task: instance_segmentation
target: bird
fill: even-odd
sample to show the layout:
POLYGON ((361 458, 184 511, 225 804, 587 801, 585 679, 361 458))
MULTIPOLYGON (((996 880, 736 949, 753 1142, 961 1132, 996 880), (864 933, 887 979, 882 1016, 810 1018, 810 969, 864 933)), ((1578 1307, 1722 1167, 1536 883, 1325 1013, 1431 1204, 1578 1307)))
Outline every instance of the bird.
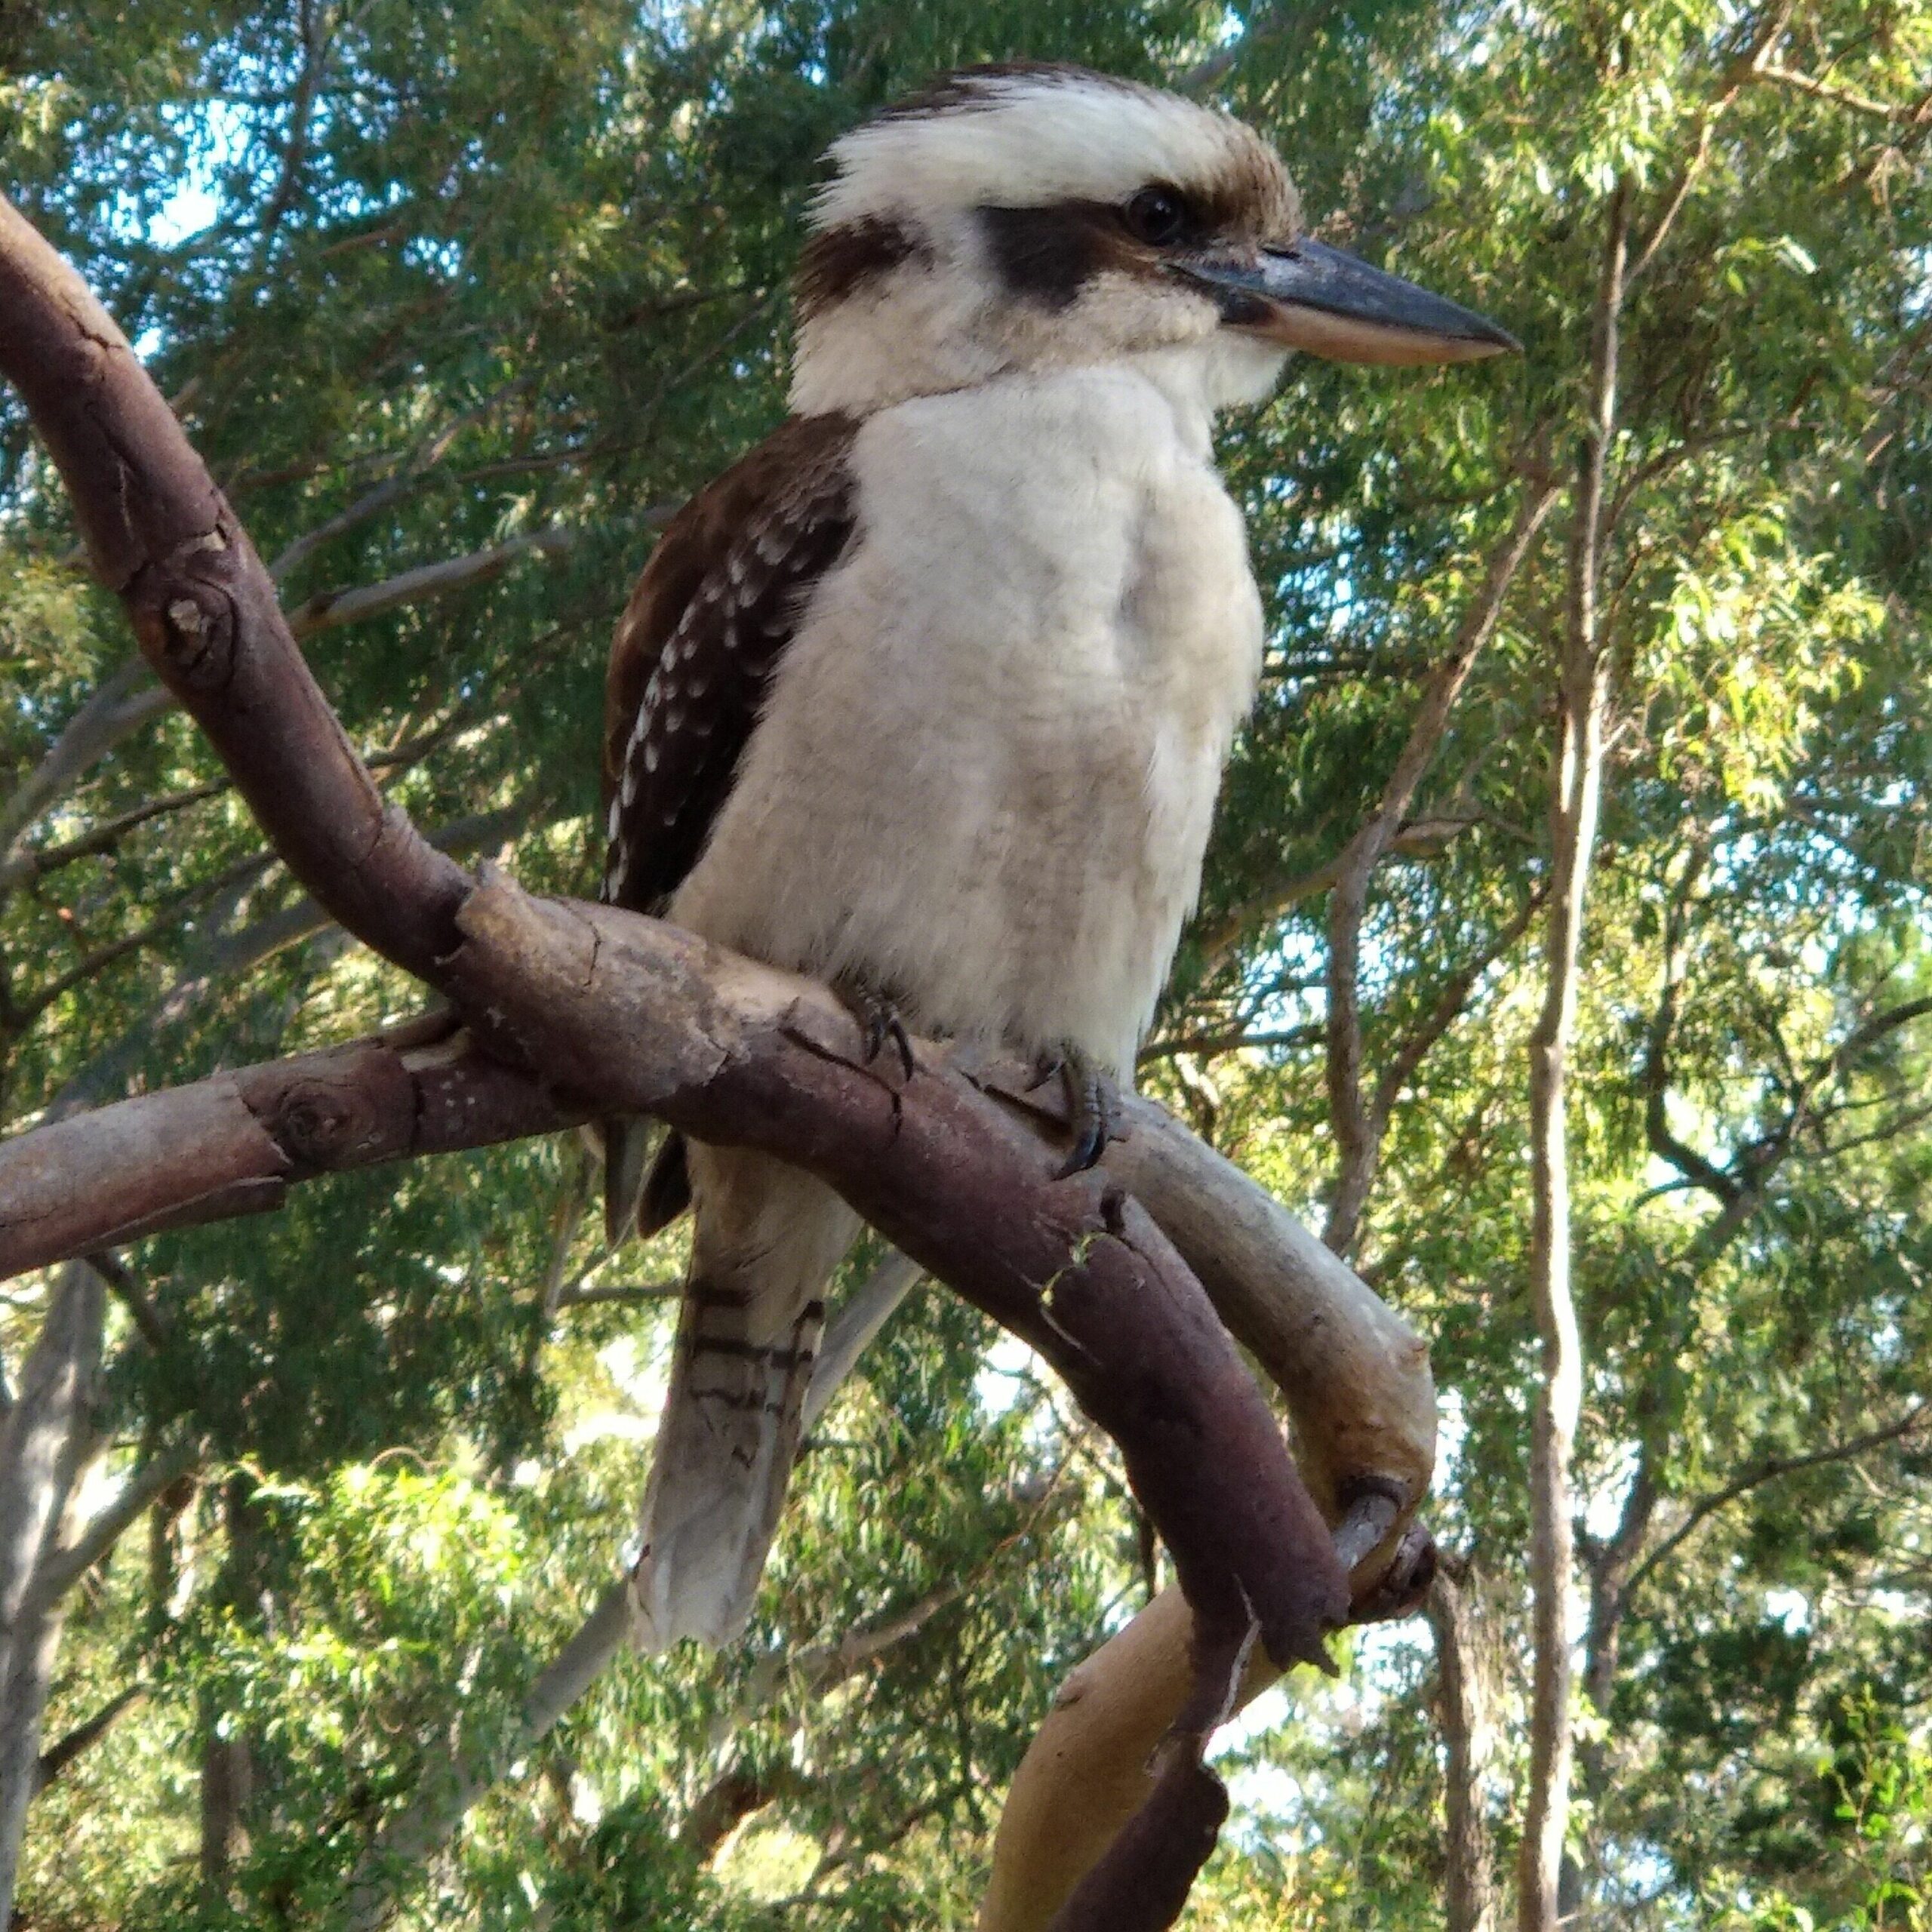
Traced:
MULTIPOLYGON (((1398 365, 1475 360, 1518 346, 1493 321, 1314 239, 1283 162, 1250 126, 1206 104, 1068 63, 1004 63, 950 72, 833 143, 795 274, 790 415, 772 435, 695 496, 662 535, 616 627, 608 674, 602 774, 608 822, 602 897, 835 987, 863 1020, 869 1056, 891 1043, 912 1072, 906 1029, 1023 1055, 1067 1085, 1075 1171, 1100 1153, 1195 900, 1223 766, 1260 678, 1264 622, 1241 515, 1215 467, 1217 414, 1269 395, 1291 352, 1398 365)), ((640 1647, 731 1642, 748 1621, 793 1463, 828 1282, 861 1230, 858 1217, 823 1183, 762 1153, 666 1138, 647 1163, 645 1122, 605 1123, 607 1203, 614 1240, 695 1211, 691 1260, 631 1579, 640 1647)))

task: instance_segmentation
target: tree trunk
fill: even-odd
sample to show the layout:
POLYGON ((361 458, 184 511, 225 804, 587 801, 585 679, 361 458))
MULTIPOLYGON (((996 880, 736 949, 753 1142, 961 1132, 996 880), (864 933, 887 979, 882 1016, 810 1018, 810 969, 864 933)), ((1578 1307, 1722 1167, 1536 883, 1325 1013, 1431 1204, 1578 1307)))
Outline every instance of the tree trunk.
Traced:
POLYGON ((1592 414, 1581 456, 1571 534, 1567 623, 1560 659, 1557 740, 1551 774, 1552 875, 1546 921, 1546 994, 1528 1048, 1533 1201, 1530 1284, 1540 1346, 1541 1377, 1533 1420, 1530 1477, 1534 1654, 1528 1783, 1518 1873, 1518 1932, 1554 1932, 1561 1912, 1558 1891, 1568 1815, 1572 1748, 1570 1718, 1573 1645, 1571 1466, 1583 1389, 1580 1346, 1572 1285, 1565 1082, 1575 1016, 1583 924, 1601 791, 1607 662, 1598 611, 1608 448, 1614 431, 1619 332, 1627 250, 1629 188, 1621 183, 1612 196, 1592 355, 1592 414))
POLYGON ((94 1447, 93 1411, 100 1364, 105 1286, 92 1269, 77 1262, 62 1270, 51 1291, 51 1305, 23 1371, 19 1392, 0 1426, 0 1927, 10 1923, 27 1809, 38 1783, 41 1725, 61 1633, 61 1589, 50 1586, 49 1572, 60 1552, 76 1489, 94 1447))
POLYGON ((1483 1792, 1495 1744, 1494 1665, 1473 1573, 1466 1569, 1459 1581, 1446 1566, 1436 1577, 1424 1606, 1434 1635, 1438 1661, 1438 1706, 1445 1755, 1444 1910, 1447 1932, 1495 1932, 1497 1904, 1491 1841, 1483 1792))
POLYGON ((228 1869, 237 1855, 245 1855, 249 1841, 242 1817, 254 1791, 253 1755, 245 1737, 223 1737, 211 1724, 204 1741, 201 1766, 199 1869, 203 1884, 215 1894, 224 1890, 228 1869))

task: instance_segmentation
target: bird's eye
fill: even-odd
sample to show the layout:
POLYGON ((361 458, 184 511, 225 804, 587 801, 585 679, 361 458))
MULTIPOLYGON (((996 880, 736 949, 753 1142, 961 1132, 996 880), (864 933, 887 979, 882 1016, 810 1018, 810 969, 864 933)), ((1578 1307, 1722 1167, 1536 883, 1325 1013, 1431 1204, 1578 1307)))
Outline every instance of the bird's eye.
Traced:
POLYGON ((1173 188, 1153 185, 1139 191, 1126 205, 1123 214, 1127 226, 1137 238, 1149 245, 1162 248, 1179 241, 1188 225, 1189 210, 1183 197, 1173 188))

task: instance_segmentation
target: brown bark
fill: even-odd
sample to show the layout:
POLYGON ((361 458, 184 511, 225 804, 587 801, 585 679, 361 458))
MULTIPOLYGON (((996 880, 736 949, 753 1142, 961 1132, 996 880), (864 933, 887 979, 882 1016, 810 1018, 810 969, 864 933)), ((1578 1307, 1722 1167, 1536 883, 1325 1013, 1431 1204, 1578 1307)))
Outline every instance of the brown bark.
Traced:
POLYGON ((1444 1909, 1447 1932, 1495 1932, 1498 1903, 1484 1789, 1494 1745, 1494 1686, 1476 1588, 1466 1565, 1457 1575, 1447 1564, 1435 1580, 1425 1607, 1435 1640, 1438 1666, 1437 1709, 1444 1746, 1444 1909))
POLYGON ((81 1114, 0 1143, 0 1274, 14 1274, 66 1256, 121 1245, 159 1229, 278 1208, 289 1186, 313 1175, 546 1131, 588 1115, 569 1110, 459 1041, 417 1041, 407 1032, 223 1075, 81 1114))
POLYGON ((203 1743, 199 1786, 200 1801, 198 1869, 204 1885, 220 1890, 235 1858, 246 1855, 249 1840, 243 1817, 254 1795, 254 1756, 245 1736, 223 1737, 211 1730, 203 1743))
POLYGON ((146 1686, 137 1683, 125 1687, 88 1719, 61 1737, 41 1753, 33 1783, 33 1795, 38 1795, 63 1774, 66 1770, 107 1735, 119 1718, 146 1695, 146 1686))
POLYGON ((691 937, 603 907, 535 901, 488 872, 459 915, 463 943, 447 966, 451 983, 468 1011, 484 1016, 492 1051, 544 1070, 560 1091, 593 1095, 609 1111, 656 1114, 697 1139, 771 1152, 826 1180, 891 1241, 1040 1352, 1121 1447, 1131 1483, 1160 1527, 1198 1620, 1221 1641, 1240 1641, 1254 1619, 1278 1663, 1321 1660, 1321 1635, 1346 1614, 1346 1589, 1323 1525, 1288 1461, 1267 1410, 1195 1281, 1147 1212, 1104 1172, 1059 1181, 1051 1150, 958 1078, 921 1066, 902 1088, 864 1059, 857 1026, 820 988, 741 962, 691 937))
POLYGON ((399 964, 432 982, 456 940, 454 915, 467 884, 460 867, 429 847, 399 810, 386 805, 303 660, 254 547, 115 323, 57 254, 8 203, 0 202, 0 370, 17 386, 68 486, 97 575, 123 598, 143 651, 162 681, 202 726, 290 869, 342 924, 399 964))
MULTIPOLYGON (((1156 1756, 1183 1714, 1195 1677, 1194 1624, 1186 1598, 1172 1588, 1161 1591, 1124 1629, 1070 1672, 1014 1778, 996 1835, 992 1870, 977 1924, 978 1932, 1043 1932, 1087 1874, 1093 1871, 1160 1782, 1156 1756)), ((1337 1554, 1351 1567, 1351 1620, 1367 1622, 1410 1613, 1434 1574, 1434 1546, 1420 1526, 1411 1524, 1388 1546, 1393 1504, 1367 1494, 1337 1532, 1337 1554)), ((1259 1651, 1249 1654, 1221 1716, 1231 1715, 1276 1681, 1281 1672, 1259 1651)), ((1179 1802, 1186 1793, 1170 1788, 1167 1801, 1179 1802)))

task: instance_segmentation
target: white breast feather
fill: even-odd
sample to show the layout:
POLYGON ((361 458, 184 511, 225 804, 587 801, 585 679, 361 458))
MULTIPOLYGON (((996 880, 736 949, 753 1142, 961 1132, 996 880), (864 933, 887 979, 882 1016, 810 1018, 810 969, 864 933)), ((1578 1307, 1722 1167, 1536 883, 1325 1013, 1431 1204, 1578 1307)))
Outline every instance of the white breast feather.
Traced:
POLYGON ((1172 356, 1137 365, 1014 377, 887 409, 867 422, 854 446, 858 533, 843 563, 821 585, 777 671, 763 716, 706 852, 676 896, 671 916, 727 945, 822 976, 857 968, 890 988, 915 1026, 1038 1051, 1068 1039, 1127 1078, 1195 897, 1223 764, 1258 675, 1262 621, 1239 517, 1211 466, 1201 372, 1172 356))

